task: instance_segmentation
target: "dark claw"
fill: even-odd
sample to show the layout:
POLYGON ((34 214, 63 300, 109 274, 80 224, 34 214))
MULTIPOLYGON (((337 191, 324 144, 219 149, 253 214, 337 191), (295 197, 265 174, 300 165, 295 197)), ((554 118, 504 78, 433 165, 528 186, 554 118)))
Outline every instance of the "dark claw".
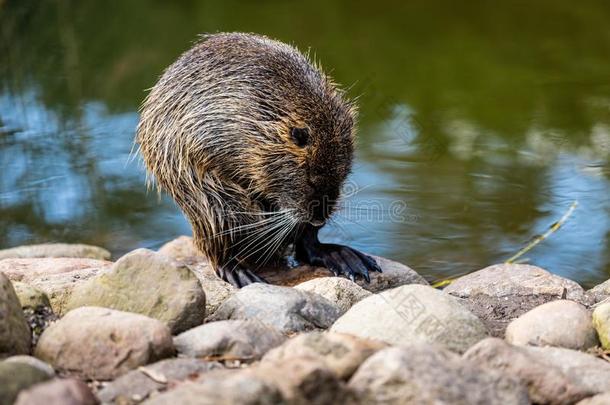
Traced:
POLYGON ((370 282, 369 272, 376 271, 381 273, 381 269, 374 259, 367 255, 349 247, 341 245, 320 243, 317 237, 317 229, 308 229, 297 243, 297 259, 315 266, 322 266, 328 268, 335 276, 344 275, 354 282, 357 276, 361 276, 365 281, 370 282))
POLYGON ((228 265, 220 266, 217 270, 217 274, 220 278, 238 288, 244 287, 244 286, 258 282, 262 283, 266 283, 265 280, 248 269, 243 267, 239 265, 231 264, 226 264, 228 265))

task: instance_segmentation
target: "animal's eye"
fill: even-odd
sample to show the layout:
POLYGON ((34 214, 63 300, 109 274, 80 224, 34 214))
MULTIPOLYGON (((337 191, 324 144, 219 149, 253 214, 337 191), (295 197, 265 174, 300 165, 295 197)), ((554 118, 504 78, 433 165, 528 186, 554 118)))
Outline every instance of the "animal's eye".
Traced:
POLYGON ((309 140, 309 130, 306 128, 292 128, 291 131, 291 135, 292 139, 296 145, 300 147, 304 147, 308 144, 309 140))

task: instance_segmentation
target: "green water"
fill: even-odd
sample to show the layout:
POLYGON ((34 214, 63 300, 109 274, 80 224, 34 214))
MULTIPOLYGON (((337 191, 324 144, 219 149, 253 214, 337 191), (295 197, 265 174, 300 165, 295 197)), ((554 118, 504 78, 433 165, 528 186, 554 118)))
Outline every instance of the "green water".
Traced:
POLYGON ((325 237, 404 262, 431 279, 467 272, 508 258, 564 214, 575 199, 580 204, 564 227, 524 257, 530 262, 590 286, 610 277, 610 5, 605 1, 410 1, 406 2, 248 1, 92 1, 0 0, 0 248, 46 241, 78 241, 106 246, 117 256, 136 247, 158 248, 164 241, 191 230, 171 201, 146 191, 141 163, 128 160, 138 115, 137 107, 162 70, 189 46, 199 32, 246 31, 262 33, 313 51, 326 69, 360 101, 358 155, 344 207, 325 232, 325 237))

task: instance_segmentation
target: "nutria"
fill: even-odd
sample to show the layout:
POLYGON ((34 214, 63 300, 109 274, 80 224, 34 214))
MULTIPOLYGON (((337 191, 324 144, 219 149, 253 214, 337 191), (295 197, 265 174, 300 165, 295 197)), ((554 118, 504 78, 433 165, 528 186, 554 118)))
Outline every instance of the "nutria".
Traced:
POLYGON ((382 271, 370 256, 345 246, 320 242, 316 234, 335 209, 342 185, 351 170, 355 108, 327 75, 293 47, 260 35, 237 33, 220 33, 204 36, 164 72, 143 103, 136 138, 147 169, 153 175, 158 187, 171 195, 191 223, 196 246, 205 254, 220 277, 238 287, 255 282, 265 282, 255 273, 260 265, 293 243, 296 259, 307 264, 326 267, 336 275, 343 274, 353 279, 358 275, 369 281, 369 271, 382 271))

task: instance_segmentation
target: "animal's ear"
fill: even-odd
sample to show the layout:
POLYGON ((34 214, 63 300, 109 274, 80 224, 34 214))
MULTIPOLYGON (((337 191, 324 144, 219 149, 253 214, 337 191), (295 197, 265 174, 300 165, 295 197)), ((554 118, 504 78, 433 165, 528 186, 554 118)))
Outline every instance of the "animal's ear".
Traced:
POLYGON ((291 137, 293 141, 296 145, 300 147, 304 147, 308 145, 309 141, 309 129, 307 128, 291 128, 291 137))

